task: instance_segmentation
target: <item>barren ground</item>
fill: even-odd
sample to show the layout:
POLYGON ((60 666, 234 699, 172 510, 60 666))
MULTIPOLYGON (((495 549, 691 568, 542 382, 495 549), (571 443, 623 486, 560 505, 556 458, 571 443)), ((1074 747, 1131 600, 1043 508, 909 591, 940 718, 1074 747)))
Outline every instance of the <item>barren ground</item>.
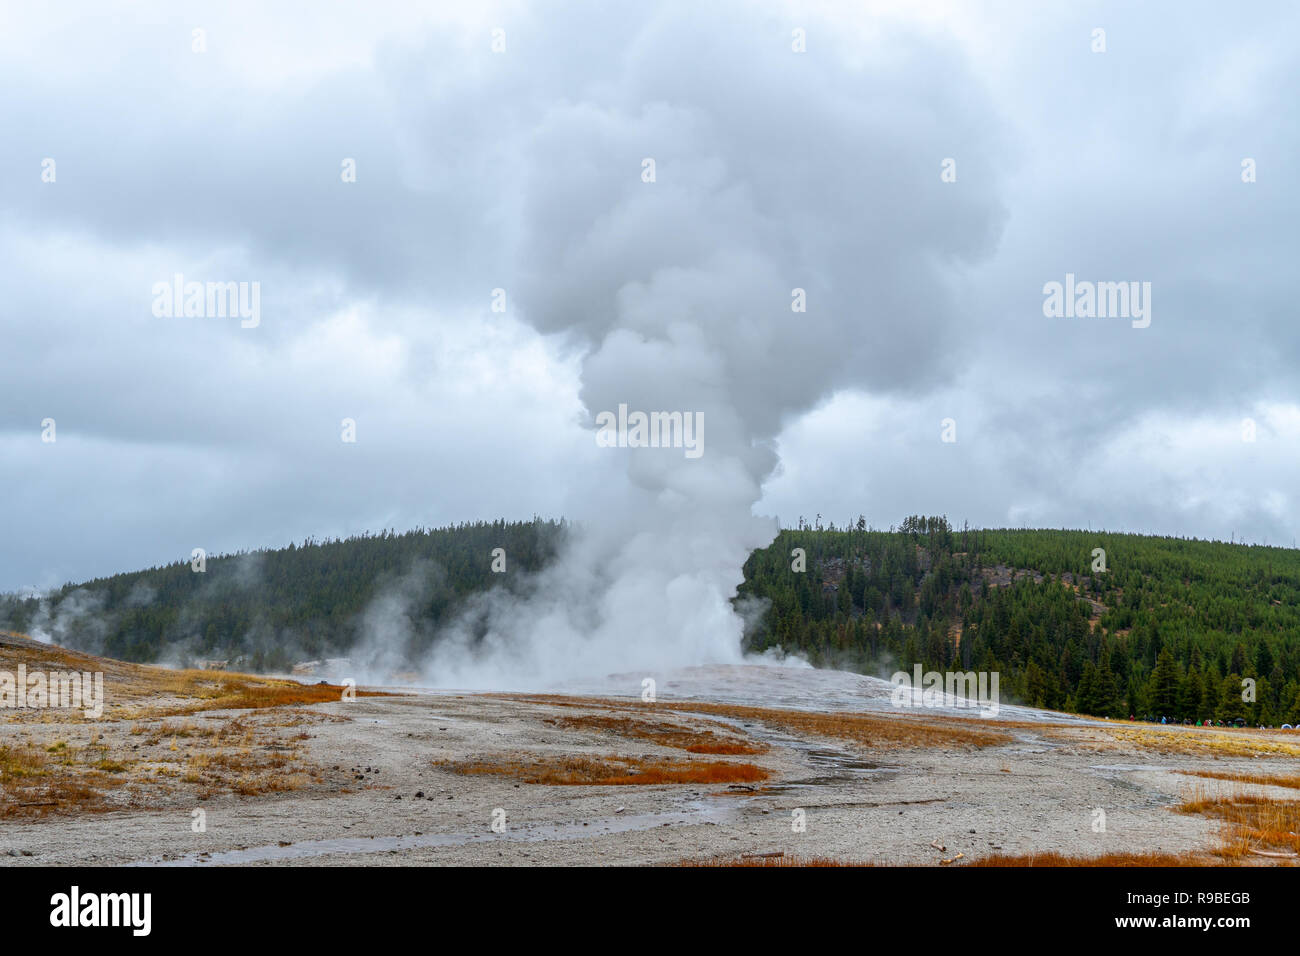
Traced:
MULTIPOLYGON (((1164 853, 1212 863, 1286 864, 1300 848, 1295 811, 1300 789, 1191 775, 1300 777, 1300 736, 1293 732, 1168 729, 1018 711, 992 719, 888 711, 878 700, 855 712, 848 693, 819 712, 788 683, 784 695, 770 693, 771 681, 832 680, 768 668, 729 668, 711 695, 663 696, 653 705, 632 697, 421 694, 208 710, 229 688, 150 690, 133 676, 138 698, 124 692, 99 721, 60 710, 0 712, 0 863, 12 865, 171 863, 276 865, 665 864, 769 854, 885 864, 963 865, 993 856, 1058 852, 1071 856, 1164 853), (1265 836, 1244 834, 1210 813, 1177 810, 1187 799, 1254 797, 1278 816, 1265 836), (686 770, 717 783, 554 783, 559 779, 667 779, 686 770), (748 684, 761 689, 747 705, 735 702, 748 684), (195 830, 195 810, 204 812, 202 833, 195 830)), ((49 652, 9 642, 1 651, 29 660, 49 652)))

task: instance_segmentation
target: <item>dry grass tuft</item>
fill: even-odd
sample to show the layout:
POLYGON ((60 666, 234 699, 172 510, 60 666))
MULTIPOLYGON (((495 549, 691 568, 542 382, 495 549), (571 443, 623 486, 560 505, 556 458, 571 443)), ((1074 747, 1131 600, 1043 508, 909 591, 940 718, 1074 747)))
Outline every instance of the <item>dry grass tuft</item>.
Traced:
MULTIPOLYGON (((0 783, 10 786, 23 779, 45 774, 45 757, 37 750, 27 747, 5 745, 0 747, 0 783)), ((50 752, 61 749, 52 745, 46 752, 50 752)))
POLYGON ((59 748, 50 756, 31 746, 0 745, 0 819, 28 817, 42 817, 58 811, 72 809, 93 811, 103 807, 103 790, 115 786, 116 782, 98 770, 68 770, 71 754, 66 747, 59 748))

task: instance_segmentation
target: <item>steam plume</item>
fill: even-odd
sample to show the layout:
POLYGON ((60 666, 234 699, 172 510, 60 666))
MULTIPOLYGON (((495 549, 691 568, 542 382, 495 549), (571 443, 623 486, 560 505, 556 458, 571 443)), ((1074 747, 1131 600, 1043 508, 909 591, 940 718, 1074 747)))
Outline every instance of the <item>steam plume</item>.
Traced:
POLYGON ((602 448, 595 475, 574 475, 587 506, 559 561, 514 597, 499 593, 477 602, 436 645, 424 668, 431 682, 460 686, 531 686, 577 675, 739 661, 743 624, 732 603, 747 554, 773 539, 776 521, 752 514, 766 480, 779 465, 774 439, 785 423, 841 388, 905 389, 942 376, 953 318, 952 266, 990 252, 1002 221, 985 157, 989 124, 968 83, 928 70, 929 43, 897 30, 868 35, 806 21, 809 53, 792 52, 789 23, 763 20, 749 7, 710 12, 684 7, 627 29, 603 31, 600 14, 581 28, 609 39, 615 50, 594 51, 587 65, 601 75, 538 81, 547 71, 528 57, 565 44, 566 17, 534 23, 518 71, 482 90, 469 81, 455 92, 459 117, 481 106, 492 131, 474 144, 511 173, 505 216, 516 259, 512 295, 527 322, 585 348, 580 393, 592 428, 599 413, 616 409, 701 413, 706 426, 703 456, 692 460, 679 448, 602 448), (941 163, 959 153, 959 184, 940 181, 941 163), (654 159, 654 182, 644 181, 645 158, 654 159), (804 290, 807 311, 793 311, 798 289, 804 290))

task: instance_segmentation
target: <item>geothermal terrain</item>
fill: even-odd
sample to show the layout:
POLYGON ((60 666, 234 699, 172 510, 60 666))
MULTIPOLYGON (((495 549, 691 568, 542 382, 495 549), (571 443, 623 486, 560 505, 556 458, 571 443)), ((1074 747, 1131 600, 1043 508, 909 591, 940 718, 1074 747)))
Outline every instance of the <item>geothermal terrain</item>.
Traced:
POLYGON ((704 668, 655 675, 655 701, 641 700, 643 675, 619 675, 542 694, 491 694, 399 688, 348 688, 210 671, 176 671, 97 658, 14 636, 0 638, 0 669, 103 671, 107 703, 99 720, 65 709, 0 710, 0 860, 9 865, 576 865, 712 863, 766 865, 820 862, 953 866, 1033 862, 1288 864, 1300 850, 1295 799, 1300 782, 1300 732, 1156 727, 1002 705, 994 718, 952 700, 941 708, 895 707, 886 681, 841 672, 768 664, 704 668))

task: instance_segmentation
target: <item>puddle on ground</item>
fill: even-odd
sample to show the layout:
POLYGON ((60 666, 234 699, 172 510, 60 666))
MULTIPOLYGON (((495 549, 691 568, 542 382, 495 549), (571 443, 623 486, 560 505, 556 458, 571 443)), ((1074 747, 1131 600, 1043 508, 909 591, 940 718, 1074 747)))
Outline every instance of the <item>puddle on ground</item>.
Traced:
POLYGON ((1091 765, 1089 769, 1106 772, 1127 772, 1150 771, 1167 771, 1169 768, 1157 765, 1131 764, 1117 764, 1113 765, 1091 765))
POLYGON ((366 854, 492 842, 522 844, 559 840, 566 841, 673 825, 725 824, 740 816, 737 808, 692 801, 687 809, 645 814, 623 814, 574 823, 509 826, 504 833, 485 832, 429 833, 394 836, 348 837, 296 842, 287 846, 269 845, 204 854, 192 853, 173 859, 151 859, 138 861, 125 865, 154 867, 244 865, 261 862, 275 862, 341 854, 366 854))
MULTIPOLYGON (((192 853, 173 859, 147 859, 127 865, 136 866, 218 866, 305 859, 325 855, 397 852, 414 849, 495 842, 525 844, 556 840, 566 841, 674 825, 725 824, 740 821, 750 800, 737 803, 696 796, 675 810, 652 813, 608 816, 575 823, 511 826, 501 835, 488 831, 412 834, 396 836, 348 837, 296 842, 287 846, 269 845, 204 854, 192 853)), ((870 762, 848 751, 834 749, 746 722, 742 725, 749 734, 773 745, 797 750, 805 756, 817 775, 773 785, 763 789, 763 796, 817 787, 830 787, 867 779, 875 775, 896 773, 899 769, 870 762)), ((720 717, 720 722, 742 726, 740 721, 720 717)))
POLYGON ((763 788, 763 794, 777 794, 814 787, 828 787, 860 781, 878 775, 897 773, 899 768, 882 765, 864 760, 857 754, 847 750, 829 748, 822 742, 798 737, 772 729, 750 720, 743 720, 726 716, 710 715, 710 719, 732 726, 741 732, 773 747, 797 751, 805 757, 817 773, 813 776, 788 781, 763 788))
POLYGON ((896 773, 898 768, 885 766, 862 760, 854 755, 846 752, 813 747, 800 748, 814 768, 823 772, 815 776, 793 780, 768 787, 766 793, 780 793, 812 787, 830 787, 867 779, 873 776, 896 773))
POLYGON ((1104 777, 1110 784, 1121 789, 1143 794, 1161 801, 1167 800, 1168 797, 1138 782, 1119 775, 1137 772, 1151 771, 1160 772, 1168 772, 1169 768, 1156 765, 1138 764, 1114 764, 1112 765, 1092 765, 1088 768, 1104 777))

